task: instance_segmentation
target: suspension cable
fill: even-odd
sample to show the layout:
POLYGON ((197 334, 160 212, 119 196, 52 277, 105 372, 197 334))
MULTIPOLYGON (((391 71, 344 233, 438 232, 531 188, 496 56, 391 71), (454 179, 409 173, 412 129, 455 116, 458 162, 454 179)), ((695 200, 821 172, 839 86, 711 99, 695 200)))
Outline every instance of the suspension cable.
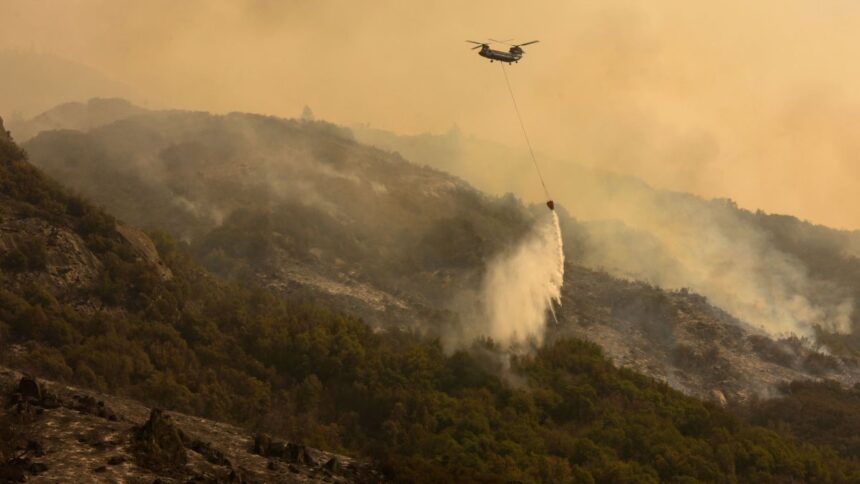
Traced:
POLYGON ((504 62, 500 62, 501 67, 504 75, 505 81, 513 103, 518 120, 532 160, 547 200, 551 200, 547 187, 545 183, 534 152, 522 118, 506 71, 504 62))

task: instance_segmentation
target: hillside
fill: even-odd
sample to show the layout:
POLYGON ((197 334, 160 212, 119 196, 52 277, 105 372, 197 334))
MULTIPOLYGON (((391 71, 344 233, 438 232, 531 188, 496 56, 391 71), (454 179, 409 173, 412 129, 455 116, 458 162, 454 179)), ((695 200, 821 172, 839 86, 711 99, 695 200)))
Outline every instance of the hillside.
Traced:
POLYGON ((569 264, 562 306, 564 310, 561 325, 549 327, 552 337, 573 336, 595 342, 617 363, 666 382, 685 393, 726 405, 779 395, 784 384, 791 381, 827 379, 852 387, 860 378, 857 358, 853 356, 836 356, 816 350, 814 341, 793 335, 775 338, 712 305, 706 298, 686 290, 667 291, 642 282, 620 280, 603 273, 569 264))
POLYGON ((431 169, 419 167, 350 141, 348 132, 324 122, 299 122, 242 114, 212 116, 205 113, 159 112, 122 120, 91 131, 58 131, 43 133, 27 145, 36 164, 137 226, 166 230, 178 238, 190 242, 197 256, 211 269, 225 276, 250 277, 288 293, 296 284, 317 289, 336 297, 342 306, 376 320, 413 326, 413 321, 403 321, 408 307, 410 317, 434 318, 432 307, 440 307, 480 275, 481 263, 528 229, 531 218, 515 200, 495 200, 485 197, 460 180, 431 169))
MULTIPOLYGON (((64 130, 42 133, 26 145, 37 165, 135 225, 164 230, 188 243, 198 261, 222 276, 266 286, 283 295, 300 295, 361 316, 372 326, 409 328, 438 337, 446 349, 456 348, 458 335, 478 317, 473 312, 484 271, 497 254, 516 244, 545 211, 528 209, 512 196, 487 196, 455 177, 353 141, 349 131, 323 122, 296 121, 236 113, 224 116, 184 112, 150 112, 85 131, 64 130)), ((561 211, 569 263, 558 323, 551 334, 573 335, 599 343, 614 361, 642 371, 690 394, 719 401, 743 401, 756 394, 766 395, 786 380, 827 377, 853 384, 860 374, 850 340, 835 357, 814 350, 819 343, 811 333, 777 337, 731 311, 742 304, 722 305, 726 297, 705 300, 686 286, 661 290, 647 273, 657 261, 670 267, 675 259, 653 234, 635 231, 620 222, 578 221, 561 211), (611 254, 622 267, 601 265, 611 254), (650 281, 651 285, 628 282, 628 278, 650 281)), ((741 216, 731 205, 712 203, 710 218, 730 222, 741 216)), ((729 303, 759 296, 735 290, 729 303)), ((667 206, 678 195, 664 194, 667 206)), ((851 288, 842 284, 835 296, 851 288)), ((842 252, 823 252, 841 258, 842 252)))
MULTIPOLYGON (((858 479, 860 468, 825 447, 816 447, 782 434, 747 424, 718 407, 693 399, 638 373, 613 366, 596 345, 561 337, 531 354, 508 359, 491 341, 478 342, 468 350, 446 354, 437 340, 395 330, 376 332, 360 321, 304 302, 275 297, 264 291, 229 284, 203 272, 182 246, 163 234, 154 238, 158 259, 132 244, 108 215, 60 189, 26 162, 24 153, 8 140, 0 140, 0 178, 5 220, 15 224, 42 224, 82 239, 82 253, 92 254, 93 284, 31 283, 63 271, 50 242, 39 244, 39 231, 28 244, 4 245, 2 258, 15 264, 3 269, 4 286, 0 294, 0 331, 6 364, 117 394, 135 396, 148 405, 233 421, 306 444, 373 458, 388 477, 409 482, 520 480, 526 482, 682 481, 691 479, 712 481, 813 480, 840 482, 858 479)), ((93 424, 93 419, 60 407, 43 411, 44 419, 72 417, 72 426, 93 424)), ((207 441, 223 427, 197 420, 187 434, 207 441)), ((200 464, 207 448, 193 443, 188 459, 200 464)), ((91 451, 96 458, 106 457, 111 445, 123 445, 122 433, 106 447, 91 451)), ((130 402, 132 422, 139 425, 145 412, 130 402)), ((6 465, 17 465, 14 456, 22 450, 3 449, 6 465)), ((119 431, 119 424, 99 423, 98 431, 119 431)), ((261 461, 244 453, 230 462, 261 461)), ((14 416, 17 406, 3 408, 6 417, 14 416)), ((104 397, 108 408, 124 401, 104 397)), ((61 387, 48 387, 63 400, 61 387)), ((188 419, 172 413, 181 426, 188 419)))
MULTIPOLYGON (((735 316, 774 335, 793 333, 811 338, 824 333, 853 334, 860 319, 854 315, 854 308, 860 306, 860 251, 860 231, 841 231, 803 221, 794 217, 741 209, 731 200, 707 200, 689 194, 657 190, 637 178, 615 174, 587 164, 587 160, 565 159, 540 156, 554 199, 581 223, 565 223, 568 258, 618 277, 640 280, 668 289, 687 289, 699 293, 735 316)), ((455 129, 442 134, 399 135, 365 126, 351 128, 357 140, 402 154, 408 159, 458 175, 490 194, 512 193, 529 200, 542 200, 538 185, 532 177, 527 153, 460 133, 455 129)), ((838 342, 832 350, 856 355, 858 348, 852 337, 850 343, 838 342)))
POLYGON ((5 400, 12 402, 0 418, 0 482, 16 482, 30 476, 41 482, 161 482, 166 483, 200 481, 214 483, 291 482, 379 482, 380 476, 369 465, 343 456, 311 449, 299 444, 273 440, 264 434, 253 435, 237 427, 182 414, 147 408, 135 401, 35 379, 5 368, 0 368, 0 389, 5 400), (7 460, 3 457, 16 454, 16 458, 7 460))

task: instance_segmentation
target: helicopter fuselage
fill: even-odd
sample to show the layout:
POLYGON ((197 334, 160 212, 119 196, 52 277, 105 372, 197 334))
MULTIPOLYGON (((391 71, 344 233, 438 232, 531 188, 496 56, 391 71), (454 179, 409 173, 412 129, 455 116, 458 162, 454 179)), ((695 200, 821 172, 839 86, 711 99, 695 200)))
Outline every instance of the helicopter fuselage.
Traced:
POLYGON ((480 51, 478 52, 480 56, 490 59, 492 61, 497 61, 509 63, 514 63, 521 59, 523 53, 522 49, 515 47, 506 52, 493 49, 486 47, 482 47, 480 51))

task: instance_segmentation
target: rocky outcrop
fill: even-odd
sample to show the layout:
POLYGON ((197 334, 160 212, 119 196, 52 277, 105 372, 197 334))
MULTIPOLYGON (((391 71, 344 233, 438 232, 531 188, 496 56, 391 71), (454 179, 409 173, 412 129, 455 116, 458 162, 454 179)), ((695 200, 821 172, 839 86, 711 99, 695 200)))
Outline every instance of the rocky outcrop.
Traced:
POLYGON ((36 379, 29 376, 24 376, 19 382, 16 394, 20 396, 21 399, 28 399, 37 401, 41 401, 43 397, 41 388, 36 379))
POLYGON ((184 441, 188 439, 173 423, 169 415, 167 415, 160 409, 155 408, 151 411, 149 419, 141 426, 135 429, 133 437, 133 450, 141 464, 154 470, 169 469, 174 469, 187 463, 187 458, 184 441))
POLYGON ((81 413, 87 414, 113 421, 117 421, 118 419, 117 415, 110 408, 105 405, 104 401, 98 400, 91 395, 83 394, 75 394, 72 398, 72 402, 69 403, 69 407, 76 410, 81 413))
POLYGON ((0 203, 0 260, 7 276, 23 282, 33 283, 52 292, 56 296, 65 296, 78 293, 93 286, 101 273, 103 267, 101 262, 87 247, 83 239, 74 231, 39 218, 22 216, 0 203))
POLYGON ((152 266, 163 280, 169 280, 174 276, 170 270, 161 260, 156 247, 152 240, 141 229, 127 225, 117 223, 116 228, 117 232, 125 238, 138 255, 139 259, 152 266))
POLYGON ((339 456, 321 452, 296 443, 286 442, 275 439, 265 434, 257 434, 254 439, 253 452, 264 457, 271 459, 268 468, 273 469, 282 468, 275 461, 283 462, 291 473, 299 473, 301 468, 313 468, 315 474, 327 481, 335 480, 336 476, 342 476, 357 482, 377 482, 381 480, 381 476, 372 466, 339 456))
POLYGON ((163 483, 206 482, 211 483, 382 482, 382 475, 372 465, 355 459, 264 436, 253 437, 237 427, 158 409, 149 409, 135 401, 98 394, 35 379, 12 370, 0 368, 0 389, 6 397, 0 412, 0 482, 21 482, 38 476, 39 482, 159 482, 163 483))
POLYGON ((49 393, 44 391, 36 379, 30 376, 22 376, 19 381, 17 386, 13 392, 9 395, 9 404, 8 408, 13 410, 17 415, 34 414, 40 414, 46 409, 51 409, 58 408, 61 404, 55 395, 49 393))
POLYGON ((305 446, 297 444, 274 440, 270 437, 264 434, 258 434, 255 438, 254 451, 260 455, 267 457, 279 458, 291 463, 309 465, 313 466, 317 464, 316 460, 305 446))

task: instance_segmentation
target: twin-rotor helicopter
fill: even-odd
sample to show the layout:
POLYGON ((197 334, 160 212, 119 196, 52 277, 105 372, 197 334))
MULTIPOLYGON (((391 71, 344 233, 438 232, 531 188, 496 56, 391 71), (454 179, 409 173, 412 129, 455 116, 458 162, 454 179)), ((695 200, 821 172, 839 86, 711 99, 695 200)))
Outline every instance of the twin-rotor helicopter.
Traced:
POLYGON ((539 42, 538 40, 531 41, 519 44, 509 44, 510 39, 502 41, 491 39, 487 41, 510 46, 509 51, 496 50, 490 47, 490 44, 486 42, 479 42, 467 40, 468 43, 477 44, 473 49, 482 49, 477 53, 481 56, 490 59, 491 62, 498 61, 510 64, 518 62, 522 57, 524 53, 522 46, 530 45, 539 42))
POLYGON ((476 49, 480 48, 479 55, 490 60, 490 62, 499 61, 505 74, 505 80, 514 105, 515 111, 519 119, 520 124, 540 181, 548 200, 545 205, 552 211, 554 211, 554 202, 550 197, 545 183, 539 169, 537 161, 527 134, 512 90, 504 67, 504 63, 510 64, 518 62, 522 57, 524 53, 522 47, 540 42, 537 40, 516 44, 507 43, 513 39, 501 41, 488 38, 488 42, 478 42, 470 40, 465 41, 476 45, 472 49, 476 49), (507 52, 490 48, 490 42, 511 46, 507 52))

